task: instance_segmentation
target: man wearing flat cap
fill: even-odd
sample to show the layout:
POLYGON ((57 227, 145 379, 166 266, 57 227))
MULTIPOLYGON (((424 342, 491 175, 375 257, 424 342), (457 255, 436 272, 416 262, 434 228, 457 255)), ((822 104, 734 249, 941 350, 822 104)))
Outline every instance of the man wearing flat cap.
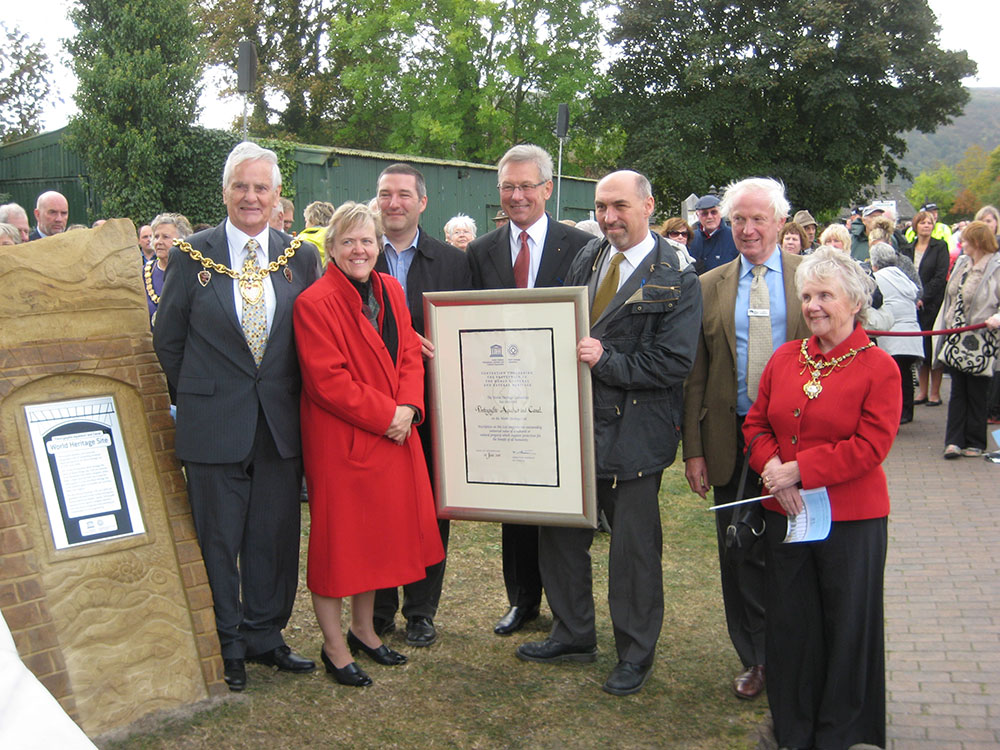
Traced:
POLYGON ((807 247, 803 249, 802 254, 809 254, 819 246, 816 240, 817 222, 807 210, 800 210, 794 214, 793 222, 799 225, 807 235, 808 241, 807 247))
POLYGON ((696 269, 699 274, 725 264, 737 257, 738 253, 730 229, 723 221, 719 208, 720 200, 716 195, 708 194, 700 198, 694 206, 698 221, 687 250, 694 260, 696 269))

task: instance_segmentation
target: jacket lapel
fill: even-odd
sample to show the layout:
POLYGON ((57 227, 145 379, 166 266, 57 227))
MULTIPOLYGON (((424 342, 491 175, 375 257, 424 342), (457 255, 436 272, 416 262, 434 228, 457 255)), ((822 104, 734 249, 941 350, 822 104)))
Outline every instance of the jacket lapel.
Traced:
POLYGON ((511 223, 509 222, 497 233, 495 242, 488 254, 500 281, 499 288, 515 288, 516 285, 510 255, 510 241, 511 223))
POLYGON ((546 237, 534 287, 540 287, 561 286, 564 280, 556 278, 556 273, 561 263, 566 244, 566 232, 563 225, 555 221, 551 216, 547 214, 547 222, 546 237))
MULTIPOLYGON (((244 334, 236 311, 232 280, 226 275, 212 271, 210 284, 227 318, 241 338, 244 334)), ((209 258, 228 267, 230 263, 230 258, 227 238, 225 230, 225 220, 209 236, 206 249, 203 254, 209 258)), ((200 273, 201 269, 196 273, 200 273)))
POLYGON ((786 316, 786 335, 785 340, 789 341, 798 336, 798 322, 802 316, 793 314, 799 306, 795 283, 795 273, 789 266, 785 253, 781 252, 780 256, 782 267, 782 275, 785 298, 786 316))
POLYGON ((738 290, 739 273, 741 266, 740 255, 735 260, 726 264, 717 284, 717 304, 722 313, 721 317, 723 330, 731 353, 732 361, 736 363, 735 307, 738 290))

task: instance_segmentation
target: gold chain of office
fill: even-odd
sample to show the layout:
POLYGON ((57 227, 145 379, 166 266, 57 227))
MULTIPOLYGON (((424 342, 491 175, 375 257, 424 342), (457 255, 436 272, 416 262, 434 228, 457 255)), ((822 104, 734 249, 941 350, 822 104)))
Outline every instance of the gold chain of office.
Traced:
POLYGON ((847 367, 858 353, 873 346, 875 342, 871 341, 867 344, 857 349, 852 348, 842 356, 823 362, 817 362, 810 357, 807 351, 808 338, 803 338, 801 344, 800 353, 801 357, 800 362, 803 366, 801 374, 810 369, 810 380, 803 385, 803 391, 810 400, 815 399, 822 391, 821 379, 829 376, 846 360, 851 360, 842 366, 847 367))
POLYGON ((265 266, 244 267, 236 271, 223 264, 206 257, 198 250, 193 248, 188 242, 178 239, 173 244, 183 252, 189 254, 192 259, 202 264, 204 268, 226 275, 237 281, 241 295, 247 304, 256 304, 263 295, 263 281, 271 273, 278 271, 281 267, 286 265, 301 245, 302 240, 295 238, 290 245, 276 260, 270 262, 265 266))

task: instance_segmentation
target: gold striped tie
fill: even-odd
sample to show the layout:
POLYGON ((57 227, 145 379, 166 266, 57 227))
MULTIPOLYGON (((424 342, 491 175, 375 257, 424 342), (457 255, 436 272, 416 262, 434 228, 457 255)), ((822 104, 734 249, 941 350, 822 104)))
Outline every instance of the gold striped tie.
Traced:
POLYGON ((591 326, 597 321, 617 292, 619 287, 619 267, 624 257, 623 252, 615 251, 606 274, 595 295, 591 315, 591 326))
MULTIPOLYGON (((256 302, 251 303, 242 297, 243 307, 242 311, 241 322, 246 340, 257 366, 261 363, 267 343, 267 328, 265 295, 261 294, 256 302)), ((258 242, 252 238, 246 243, 245 250, 247 254, 243 267, 244 271, 255 273, 259 266, 257 254, 258 242)))

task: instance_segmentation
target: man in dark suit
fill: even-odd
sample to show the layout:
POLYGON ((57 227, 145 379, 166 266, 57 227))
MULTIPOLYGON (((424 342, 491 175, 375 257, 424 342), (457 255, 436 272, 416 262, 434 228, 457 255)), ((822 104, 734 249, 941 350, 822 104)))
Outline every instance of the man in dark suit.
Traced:
MULTIPOLYGON (((427 204, 426 183, 422 174, 409 164, 394 164, 383 170, 378 179, 377 197, 384 230, 384 250, 376 260, 375 270, 393 275, 402 285, 414 328, 421 340, 425 359, 433 358, 433 345, 425 338, 423 292, 465 290, 471 288, 471 274, 467 257, 463 252, 434 238, 418 224, 427 204)), ((403 586, 402 614, 406 620, 406 642, 413 647, 428 647, 438 639, 434 621, 441 595, 446 559, 426 569, 425 579, 403 586)), ((397 588, 379 590, 376 594, 373 617, 376 633, 381 635, 392 630, 399 603, 397 588)), ((434 449, 429 420, 425 419, 417 428, 432 481, 434 477, 434 449)), ((445 553, 449 536, 448 519, 439 519, 438 524, 445 553)), ((425 375, 425 402, 431 392, 425 375)))
MULTIPOLYGON (((692 490, 704 498, 712 484, 716 505, 743 498, 736 498, 744 453, 741 425, 754 399, 760 372, 752 372, 747 352, 751 317, 767 320, 771 334, 769 353, 786 341, 809 336, 796 290, 794 275, 802 257, 779 251, 776 239, 790 209, 781 184, 772 179, 749 179, 728 186, 722 202, 722 213, 730 219, 732 237, 740 254, 737 258, 700 276, 704 307, 696 364, 685 386, 683 441, 686 477, 692 490), (763 278, 769 291, 769 308, 760 310, 749 303, 753 270, 758 264, 766 268, 763 278)), ((745 668, 735 679, 733 689, 738 698, 752 699, 764 688, 764 542, 753 544, 743 558, 726 552, 726 532, 735 510, 725 509, 715 513, 724 605, 731 640, 745 668)), ((742 497, 760 495, 758 478, 751 470, 742 497)))
MULTIPOLYGON (((498 185, 501 205, 509 220, 506 224, 471 242, 467 249, 472 269, 473 284, 476 289, 562 287, 571 264, 577 253, 594 236, 555 221, 544 209, 553 189, 551 156, 538 146, 526 144, 513 147, 502 157, 498 165, 498 185)), ((510 608, 493 629, 499 635, 508 635, 520 629, 539 614, 542 586, 538 565, 538 527, 530 525, 502 524, 503 572, 510 608)))
POLYGON ((168 381, 177 391, 176 454, 185 466, 192 513, 213 596, 226 680, 231 690, 241 691, 246 685, 245 659, 293 672, 312 672, 315 663, 292 652, 281 635, 291 613, 297 585, 302 467, 299 422, 300 375, 292 328, 292 309, 295 298, 318 277, 318 255, 310 243, 288 245, 287 236, 267 227, 281 189, 276 154, 246 141, 232 149, 223 173, 223 198, 229 216, 222 224, 195 234, 172 248, 154 331, 154 346, 168 381))
POLYGON ((47 191, 38 196, 34 213, 36 221, 36 228, 32 230, 28 237, 29 242, 35 240, 65 232, 68 220, 68 201, 62 194, 55 191, 47 191))
MULTIPOLYGON (((662 537, 658 498, 662 470, 673 462, 680 436, 680 414, 683 384, 694 361, 701 310, 701 292, 693 265, 671 243, 650 231, 649 222, 654 206, 649 180, 634 171, 619 171, 605 177, 596 186, 596 216, 606 240, 595 239, 580 251, 567 276, 566 285, 587 285, 591 304, 591 332, 577 343, 578 359, 590 367, 593 387, 595 452, 598 504, 611 523, 608 598, 618 659, 602 689, 617 696, 639 692, 650 674, 664 611, 662 580, 662 537)), ((516 653, 523 660, 541 662, 594 662, 597 648, 590 551, 594 530, 545 526, 540 531, 541 574, 554 620, 549 639, 521 644, 516 653)))

